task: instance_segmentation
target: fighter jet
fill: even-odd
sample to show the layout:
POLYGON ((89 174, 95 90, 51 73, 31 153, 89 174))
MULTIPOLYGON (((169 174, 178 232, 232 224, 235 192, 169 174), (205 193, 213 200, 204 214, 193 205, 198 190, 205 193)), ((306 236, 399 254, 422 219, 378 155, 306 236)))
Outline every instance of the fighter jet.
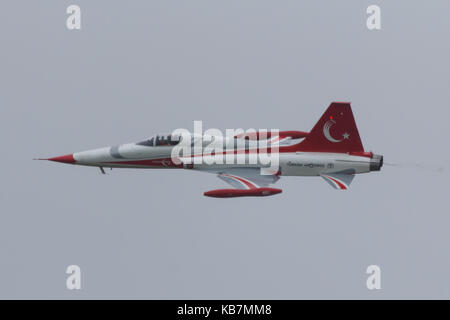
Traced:
POLYGON ((340 190, 347 190, 355 175, 380 170, 383 165, 383 156, 364 150, 356 125, 350 104, 346 102, 332 102, 310 132, 298 131, 280 131, 276 133, 261 131, 240 134, 231 137, 209 137, 205 139, 194 135, 188 138, 174 134, 158 135, 143 141, 79 152, 41 160, 48 160, 67 164, 99 167, 102 173, 105 173, 104 168, 121 168, 186 169, 212 173, 232 187, 204 192, 207 197, 226 198, 248 196, 267 196, 282 193, 281 189, 270 187, 283 176, 320 176, 334 188, 340 190), (230 154, 243 156, 243 161, 230 163, 217 161, 211 163, 211 157, 225 157, 230 154), (206 141, 215 140, 234 147, 231 151, 225 147, 222 151, 208 149, 206 141), (276 156, 276 169, 259 159, 251 162, 250 157, 256 155, 276 156), (174 154, 174 148, 180 148, 182 143, 191 147, 188 154, 174 154), (197 141, 201 141, 200 148, 195 148, 197 141))

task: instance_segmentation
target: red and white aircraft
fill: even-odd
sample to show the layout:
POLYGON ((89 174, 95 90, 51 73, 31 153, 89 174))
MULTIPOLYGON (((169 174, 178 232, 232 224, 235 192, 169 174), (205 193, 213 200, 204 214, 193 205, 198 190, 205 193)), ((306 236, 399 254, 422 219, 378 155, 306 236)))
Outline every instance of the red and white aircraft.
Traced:
MULTIPOLYGON (((269 173, 263 171, 267 167, 259 162, 252 164, 219 164, 193 163, 185 158, 180 158, 175 162, 172 154, 173 148, 177 146, 182 139, 176 139, 171 135, 158 135, 150 139, 136 143, 131 143, 85 151, 47 159, 39 159, 71 164, 98 167, 104 173, 103 168, 180 168, 203 171, 217 174, 220 179, 230 184, 233 188, 213 190, 205 192, 205 196, 222 198, 246 196, 265 196, 279 194, 283 190, 269 187, 283 176, 320 176, 334 188, 344 190, 348 188, 355 174, 379 171, 383 164, 383 156, 365 152, 358 132, 351 108, 350 103, 342 102, 333 102, 309 133, 300 131, 280 131, 278 136, 265 135, 258 132, 254 136, 244 135, 231 137, 237 146, 237 141, 242 142, 243 148, 232 151, 236 153, 243 153, 247 155, 252 152, 264 152, 258 149, 258 139, 264 139, 269 141, 269 147, 263 151, 270 153, 275 143, 278 151, 278 168, 269 173)), ((194 157, 207 157, 214 153, 206 154, 202 152, 188 156, 190 161, 194 157)))

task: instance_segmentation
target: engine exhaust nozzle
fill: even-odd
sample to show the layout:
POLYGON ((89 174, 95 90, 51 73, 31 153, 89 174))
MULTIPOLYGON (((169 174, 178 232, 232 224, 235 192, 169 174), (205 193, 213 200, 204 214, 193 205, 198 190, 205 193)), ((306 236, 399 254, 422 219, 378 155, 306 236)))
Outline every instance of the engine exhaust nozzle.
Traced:
POLYGON ((382 155, 378 155, 374 154, 370 161, 370 171, 380 171, 382 166, 383 166, 383 157, 382 155))

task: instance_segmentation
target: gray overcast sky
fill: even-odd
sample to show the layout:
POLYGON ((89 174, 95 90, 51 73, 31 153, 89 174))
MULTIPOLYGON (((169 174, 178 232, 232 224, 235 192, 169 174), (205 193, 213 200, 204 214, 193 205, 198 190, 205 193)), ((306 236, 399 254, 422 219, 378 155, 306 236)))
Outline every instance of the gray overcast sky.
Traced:
POLYGON ((376 298, 450 298, 450 279, 448 187, 450 155, 448 139, 449 124, 450 40, 450 1, 267 1, 263 0, 179 1, 39 1, 3 0, 0 13, 0 132, 2 137, 0 197, 0 298, 376 298), (384 155, 386 162, 403 164, 399 167, 385 166, 381 172, 357 176, 348 192, 334 190, 320 178, 285 177, 277 185, 285 191, 280 195, 264 198, 213 199, 204 197, 202 192, 226 185, 213 175, 185 171, 115 170, 103 177, 97 169, 30 160, 132 141, 177 128, 192 128, 194 120, 203 120, 206 128, 267 128, 310 130, 331 101, 350 101, 365 148, 384 155), (82 291, 68 291, 65 286, 67 265, 76 264, 82 268, 82 291), (66 6, 78 3, 82 11, 82 31, 66 30, 66 6), (382 30, 370 32, 366 27, 366 7, 372 3, 381 6, 382 30), (366 290, 366 268, 373 263, 382 267, 381 291, 366 290))

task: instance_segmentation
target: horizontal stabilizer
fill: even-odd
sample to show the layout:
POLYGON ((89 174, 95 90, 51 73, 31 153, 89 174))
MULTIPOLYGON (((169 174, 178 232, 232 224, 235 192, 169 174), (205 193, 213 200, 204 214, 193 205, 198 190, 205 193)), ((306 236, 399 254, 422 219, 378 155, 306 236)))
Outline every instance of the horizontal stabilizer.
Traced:
POLYGON ((333 173, 331 174, 321 174, 321 177, 330 184, 333 188, 341 190, 347 190, 354 177, 354 175, 353 174, 343 173, 333 173))

